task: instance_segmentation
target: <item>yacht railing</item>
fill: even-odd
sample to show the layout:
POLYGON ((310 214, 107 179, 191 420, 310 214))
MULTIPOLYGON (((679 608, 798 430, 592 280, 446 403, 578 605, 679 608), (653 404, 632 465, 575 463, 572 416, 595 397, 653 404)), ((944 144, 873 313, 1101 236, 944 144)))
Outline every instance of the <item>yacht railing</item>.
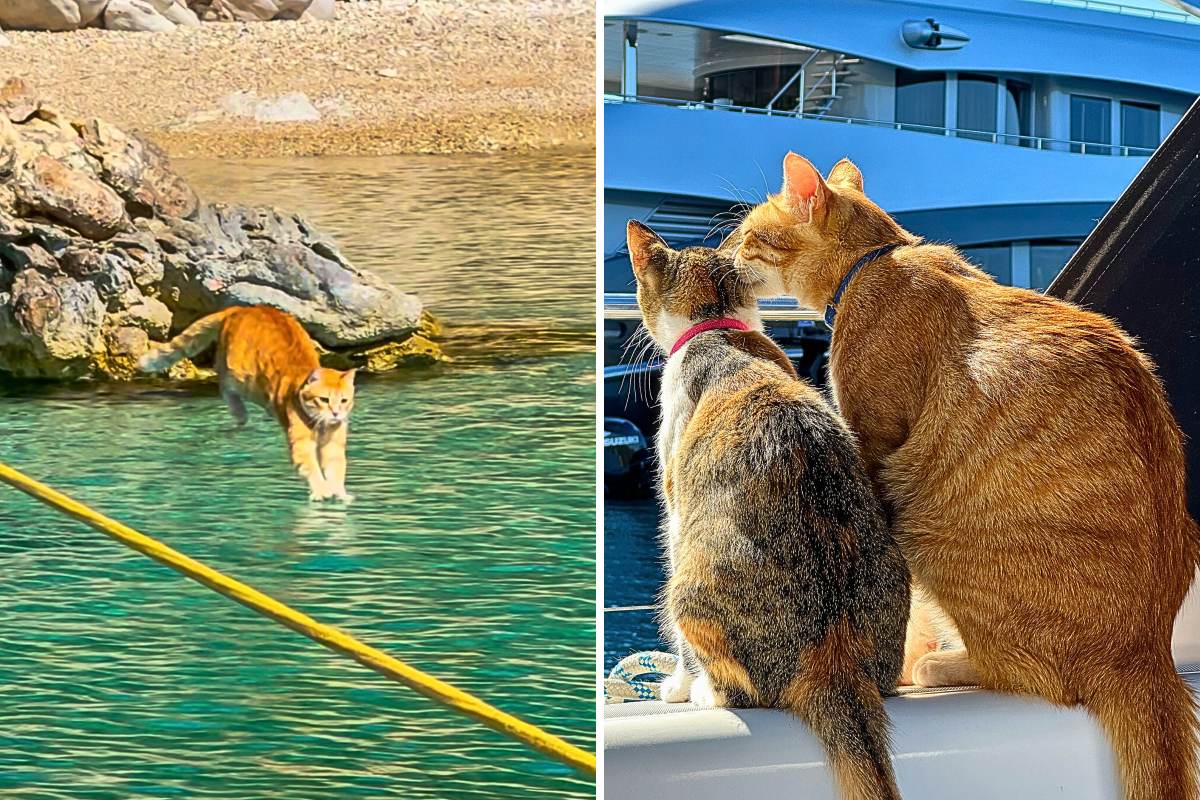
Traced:
POLYGON ((767 108, 739 106, 724 103, 684 100, 637 95, 605 94, 605 103, 630 102, 677 107, 687 109, 707 109, 728 112, 818 120, 839 123, 917 132, 1044 150, 1094 155, 1149 157, 1155 151, 1151 148, 1056 139, 1044 137, 912 124, 908 123, 843 117, 823 114, 767 108))
POLYGON ((1098 0, 1026 0, 1032 2, 1082 9, 1099 11, 1192 24, 1200 24, 1200 18, 1183 11, 1156 10, 1129 6, 1098 0))
MULTIPOLYGON (((802 306, 793 298, 787 297, 764 298, 758 301, 760 315, 763 320, 772 321, 824 321, 823 313, 802 306)), ((634 293, 604 293, 604 318, 626 320, 641 319, 641 312, 634 293)))

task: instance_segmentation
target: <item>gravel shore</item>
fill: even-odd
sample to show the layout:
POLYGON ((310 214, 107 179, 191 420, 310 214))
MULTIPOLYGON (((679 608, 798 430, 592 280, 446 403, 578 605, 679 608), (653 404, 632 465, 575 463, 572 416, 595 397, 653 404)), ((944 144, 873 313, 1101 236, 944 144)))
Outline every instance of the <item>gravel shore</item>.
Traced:
POLYGON ((30 81, 47 103, 80 119, 97 116, 152 138, 172 155, 195 157, 478 152, 595 146, 595 4, 584 0, 362 0, 337 3, 338 19, 255 23, 216 23, 155 33, 131 33, 91 29, 65 33, 5 31, 11 46, 0 46, 0 78, 17 75, 30 81), (306 120, 264 121, 271 117, 311 117, 306 120))

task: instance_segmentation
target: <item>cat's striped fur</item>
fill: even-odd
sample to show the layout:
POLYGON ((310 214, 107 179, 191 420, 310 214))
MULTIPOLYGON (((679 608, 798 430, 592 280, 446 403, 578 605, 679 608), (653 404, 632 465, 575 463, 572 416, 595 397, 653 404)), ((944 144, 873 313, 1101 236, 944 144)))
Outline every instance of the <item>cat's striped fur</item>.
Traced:
POLYGON ((733 707, 768 707, 788 710, 809 724, 822 742, 846 800, 898 799, 889 750, 888 723, 881 698, 894 692, 901 665, 909 596, 907 565, 888 530, 848 430, 813 387, 797 378, 785 354, 762 332, 755 299, 712 249, 691 248, 676 253, 644 225, 631 221, 628 236, 644 321, 664 352, 694 323, 731 316, 750 326, 750 331, 710 330, 694 337, 668 360, 662 382, 662 422, 658 442, 670 578, 665 590, 664 628, 682 657, 681 667, 663 686, 663 699, 733 707))

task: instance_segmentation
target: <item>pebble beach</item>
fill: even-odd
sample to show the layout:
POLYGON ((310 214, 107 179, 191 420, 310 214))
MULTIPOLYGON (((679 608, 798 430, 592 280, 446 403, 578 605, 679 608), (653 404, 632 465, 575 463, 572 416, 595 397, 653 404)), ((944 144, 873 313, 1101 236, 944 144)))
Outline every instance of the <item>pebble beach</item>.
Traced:
POLYGON ((216 22, 161 32, 126 32, 89 28, 70 32, 4 31, 8 46, 0 46, 0 76, 20 76, 35 86, 44 102, 81 118, 97 116, 148 137, 176 157, 247 157, 429 153, 471 153, 595 147, 595 5, 581 0, 358 0, 337 3, 337 18, 331 21, 216 22))

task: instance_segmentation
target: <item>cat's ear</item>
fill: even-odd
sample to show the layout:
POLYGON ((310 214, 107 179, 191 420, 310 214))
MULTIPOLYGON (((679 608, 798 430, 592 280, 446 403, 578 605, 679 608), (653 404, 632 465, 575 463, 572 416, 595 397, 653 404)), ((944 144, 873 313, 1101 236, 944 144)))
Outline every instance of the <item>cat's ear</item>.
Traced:
POLYGON ((784 160, 784 172, 782 196, 787 210, 804 222, 811 221, 814 212, 824 208, 828 191, 825 182, 818 171, 809 161, 794 153, 789 152, 784 160))
POLYGON ((352 368, 343 372, 344 380, 346 384, 353 386, 355 376, 359 368, 352 368))
POLYGON ((310 372, 306 380, 306 384, 311 385, 317 383, 320 379, 322 367, 317 367, 310 372))
POLYGON ((640 282, 662 268, 662 257, 669 253, 670 249, 666 242, 647 226, 636 220, 630 220, 627 225, 627 242, 634 273, 640 282))
POLYGON ((860 171, 849 159, 845 158, 837 163, 829 173, 828 182, 842 186, 852 188, 860 192, 863 192, 863 179, 860 171))

